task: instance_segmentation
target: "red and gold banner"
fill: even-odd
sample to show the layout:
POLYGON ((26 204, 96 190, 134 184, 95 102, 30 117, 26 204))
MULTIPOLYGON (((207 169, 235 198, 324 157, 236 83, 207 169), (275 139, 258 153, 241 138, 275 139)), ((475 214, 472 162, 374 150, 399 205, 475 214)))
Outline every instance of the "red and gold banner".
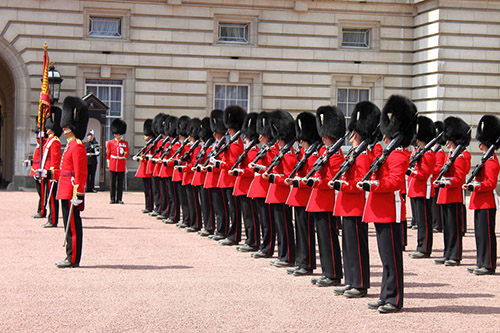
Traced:
POLYGON ((47 45, 45 42, 44 47, 43 63, 42 84, 41 91, 39 101, 39 108, 38 113, 37 124, 40 130, 43 131, 45 126, 45 119, 49 118, 51 105, 50 102, 50 95, 49 90, 48 73, 49 61, 47 51, 47 45))

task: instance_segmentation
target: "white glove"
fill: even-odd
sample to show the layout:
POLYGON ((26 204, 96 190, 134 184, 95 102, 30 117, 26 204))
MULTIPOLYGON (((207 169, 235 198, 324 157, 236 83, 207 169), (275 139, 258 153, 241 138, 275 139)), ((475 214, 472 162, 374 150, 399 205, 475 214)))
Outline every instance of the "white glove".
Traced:
POLYGON ((132 159, 135 161, 137 161, 138 157, 137 156, 133 156, 132 159))
POLYGON ((23 162, 23 166, 26 167, 32 166, 31 165, 31 160, 24 160, 23 162))
POLYGON ((218 160, 214 157, 212 157, 209 159, 210 163, 215 165, 217 161, 218 160))
POLYGON ((47 178, 47 170, 43 169, 37 169, 35 172, 35 177, 40 178, 47 178))
POLYGON ((76 198, 73 198, 72 197, 71 202, 73 206, 77 206, 81 204, 84 201, 76 198))
POLYGON ((124 155, 124 150, 121 146, 119 149, 119 153, 120 155, 124 155))

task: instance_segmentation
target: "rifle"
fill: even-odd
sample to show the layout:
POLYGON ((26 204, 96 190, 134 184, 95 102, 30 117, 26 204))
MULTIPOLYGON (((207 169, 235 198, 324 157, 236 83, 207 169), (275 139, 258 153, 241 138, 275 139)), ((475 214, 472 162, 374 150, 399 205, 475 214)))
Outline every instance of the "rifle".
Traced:
MULTIPOLYGON (((404 136, 399 133, 384 149, 381 156, 377 157, 371 165, 369 170, 366 175, 362 178, 361 182, 365 182, 369 180, 369 179, 383 164, 386 160, 388 156, 395 148, 399 146, 404 136)), ((370 191, 370 184, 363 183, 363 191, 370 191)))
MULTIPOLYGON (((186 137, 181 143, 181 144, 170 158, 171 159, 175 158, 175 157, 181 153, 185 146, 189 141, 189 137, 186 137)), ((171 146, 173 146, 172 144, 171 146)))
POLYGON ((364 140, 355 148, 350 150, 346 155, 346 157, 344 161, 341 165, 338 172, 336 174, 332 179, 333 183, 334 182, 341 179, 344 175, 351 167, 355 162, 357 157, 367 149, 372 140, 370 138, 364 140))
POLYGON ((245 158, 250 150, 258 143, 258 139, 253 139, 247 146, 242 154, 240 154, 238 158, 234 164, 231 168, 230 171, 234 171, 239 164, 242 163, 245 158))
POLYGON ((132 158, 133 160, 137 160, 137 159, 148 147, 154 140, 154 138, 151 138, 132 158))
POLYGON ((201 162, 206 153, 206 152, 211 145, 212 145, 215 140, 213 137, 210 137, 204 144, 202 148, 197 155, 197 158, 193 167, 194 168, 198 168, 198 166, 201 162))
MULTIPOLYGON (((439 174, 435 180, 435 183, 440 181, 445 173, 449 170, 450 167, 459 156, 465 149, 465 147, 461 144, 455 148, 449 159, 442 167, 439 174)), ((438 186, 443 187, 445 185, 441 184, 438 186)))
POLYGON ((241 134, 241 130, 239 130, 226 142, 221 146, 219 150, 215 153, 213 157, 216 159, 224 152, 228 149, 229 149, 230 145, 235 142, 240 138, 241 134))
POLYGON ((191 157, 191 155, 198 146, 200 142, 200 139, 198 139, 192 144, 190 148, 180 159, 178 164, 181 164, 188 161, 191 157))
MULTIPOLYGON (((210 161, 211 158, 214 157, 218 150, 219 151, 226 143, 224 136, 217 144, 207 157, 206 161, 204 163, 201 167, 206 167, 209 165, 210 161)), ((198 165, 197 171, 201 171, 201 169, 198 165)))
MULTIPOLYGON (((159 134, 154 140, 149 147, 144 153, 144 155, 146 155, 156 146, 157 142, 161 139, 162 135, 163 134, 159 134)), ((153 155, 154 157, 154 154, 153 155)))
POLYGON ((281 148, 280 149, 278 154, 274 156, 269 166, 264 173, 266 174, 270 174, 274 168, 276 166, 280 164, 285 154, 289 152, 294 144, 296 140, 294 139, 287 143, 281 148))
POLYGON ((417 163, 423 156, 427 151, 431 150, 438 140, 442 137, 444 132, 441 132, 441 133, 425 145, 423 148, 421 147, 418 148, 417 151, 410 160, 409 163, 409 167, 407 171, 406 170, 406 175, 410 176, 412 172, 410 169, 414 168, 417 163))
POLYGON ((482 157, 480 161, 475 167, 470 176, 467 178, 466 183, 467 186, 469 191, 473 191, 474 187, 472 183, 474 179, 481 169, 486 161, 493 155, 495 150, 498 145, 500 145, 500 136, 499 136, 495 143, 490 146, 486 152, 482 157))
MULTIPOLYGON (((273 139, 268 142, 268 143, 263 145, 259 150, 259 151, 254 159, 250 164, 256 164, 260 159, 264 158, 269 150, 275 145, 276 141, 277 140, 273 139)), ((255 167, 254 170, 255 172, 259 172, 260 170, 260 168, 255 167)))
POLYGON ((314 163, 313 168, 309 172, 309 173, 303 178, 307 180, 307 185, 311 188, 314 184, 314 180, 310 178, 317 172, 321 170, 328 161, 333 154, 334 154, 339 150, 351 133, 349 130, 347 133, 334 144, 328 147, 326 153, 318 158, 314 163))
POLYGON ((173 147, 179 140, 179 136, 176 136, 171 142, 169 146, 168 147, 164 149, 163 148, 165 144, 166 144, 168 140, 167 139, 168 137, 166 138, 162 144, 159 149, 161 150, 163 149, 163 151, 159 159, 160 161, 164 159, 170 152, 173 148, 173 147))
POLYGON ((316 152, 321 145, 321 141, 317 141, 312 144, 309 147, 304 153, 303 157, 299 160, 297 164, 288 177, 289 179, 293 179, 298 171, 300 171, 305 164, 308 158, 315 152, 316 152))

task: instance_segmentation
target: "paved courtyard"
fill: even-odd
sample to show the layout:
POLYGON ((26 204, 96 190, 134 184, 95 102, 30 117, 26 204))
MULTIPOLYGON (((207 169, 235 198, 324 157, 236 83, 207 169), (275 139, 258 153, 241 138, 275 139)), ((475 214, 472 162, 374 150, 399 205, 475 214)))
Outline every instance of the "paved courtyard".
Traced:
MULTIPOLYGON (((58 229, 44 229, 39 226, 46 221, 29 217, 35 212, 37 196, 36 192, 14 192, 0 191, 0 332, 7 332, 255 332, 408 331, 500 331, 500 276, 475 276, 466 272, 466 267, 476 264, 472 214, 469 213, 468 232, 464 239, 464 259, 459 267, 436 266, 432 259, 412 260, 406 254, 415 249, 417 231, 409 230, 409 245, 404 255, 405 305, 400 313, 384 315, 366 308, 365 303, 378 299, 382 270, 377 250, 374 228, 370 225, 371 287, 367 298, 351 299, 333 295, 332 288, 319 288, 309 284, 310 277, 291 277, 282 269, 269 266, 269 259, 255 259, 230 247, 222 247, 215 242, 163 223, 141 213, 143 193, 124 193, 125 205, 109 205, 109 192, 86 195, 86 209, 83 213, 84 236, 81 268, 57 269, 53 263, 64 258, 62 217, 58 229)), ((434 258, 442 254, 442 234, 434 234, 434 258)))

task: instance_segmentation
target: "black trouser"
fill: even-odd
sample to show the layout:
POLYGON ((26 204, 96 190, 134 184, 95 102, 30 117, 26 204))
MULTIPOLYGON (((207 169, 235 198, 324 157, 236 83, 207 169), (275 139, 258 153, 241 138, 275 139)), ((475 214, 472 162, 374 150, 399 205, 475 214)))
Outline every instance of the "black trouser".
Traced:
POLYGON ((173 182, 178 198, 182 212, 182 223, 184 223, 188 225, 190 225, 190 221, 189 206, 187 200, 187 196, 185 187, 183 186, 181 181, 176 181, 174 182, 173 182))
POLYGON ((111 177, 111 188, 110 195, 111 201, 116 202, 122 201, 123 191, 123 187, 125 172, 120 172, 110 171, 111 177))
POLYGON ((215 215, 212 209, 212 200, 210 194, 211 189, 206 189, 201 185, 196 187, 199 187, 200 199, 201 209, 203 217, 204 229, 212 234, 215 229, 215 215))
POLYGON ((497 242, 495 233, 496 215, 496 208, 490 209, 476 209, 474 212, 474 222, 477 257, 476 265, 479 267, 483 267, 492 270, 496 270, 497 254, 497 242))
POLYGON ((46 185, 43 181, 39 181, 35 179, 35 184, 37 192, 39 196, 37 211, 42 217, 46 217, 46 211, 45 206, 47 193, 46 190, 46 185))
POLYGON ((229 212, 228 203, 225 195, 223 189, 219 188, 211 188, 210 193, 212 201, 212 209, 215 214, 216 226, 216 234, 221 236, 227 237, 229 229, 229 212))
POLYGON ((276 239, 276 224, 272 215, 271 209, 270 205, 265 203, 265 198, 253 198, 261 225, 262 235, 262 243, 259 248, 260 251, 270 256, 274 254, 276 239))
POLYGON ((162 177, 158 177, 158 182, 160 197, 160 207, 159 211, 160 215, 167 217, 168 215, 168 192, 166 182, 166 178, 162 177))
POLYGON ((172 182, 172 177, 167 177, 166 180, 169 201, 168 199, 168 218, 175 222, 178 222, 180 218, 180 207, 179 196, 176 185, 175 187, 173 180, 172 182))
POLYGON ((233 192, 234 188, 233 187, 229 188, 224 188, 223 190, 225 194, 228 205, 229 211, 229 215, 231 223, 227 238, 232 241, 239 243, 241 240, 241 212, 238 201, 236 197, 234 197, 233 192))
POLYGON ((434 229, 440 232, 442 231, 442 211, 441 206, 437 204, 437 200, 440 188, 438 187, 439 188, 435 188, 435 196, 431 198, 431 212, 433 228, 434 229))
POLYGON ((50 212, 48 218, 48 222, 56 226, 57 226, 58 222, 59 212, 59 202, 56 198, 57 191, 58 187, 58 182, 56 181, 51 181, 45 180, 46 182, 45 186, 47 186, 47 199, 49 202, 50 212), (49 198, 49 194, 50 192, 50 196, 49 198))
POLYGON ((87 191, 94 191, 95 179, 95 175, 97 167, 97 164, 88 164, 87 166, 88 170, 87 185, 87 191))
POLYGON ((71 204, 72 205, 70 200, 61 200, 62 211, 63 215, 63 220, 65 228, 70 228, 67 233, 66 242, 66 259, 72 263, 79 264, 81 258, 82 246, 83 234, 82 221, 77 207, 70 208, 71 204), (68 221, 69 211, 72 210, 69 226, 67 225, 68 221))
POLYGON ((379 253, 383 268, 382 280, 380 298, 385 303, 389 303, 399 308, 403 307, 404 286, 403 277, 403 265, 401 239, 401 227, 400 223, 393 222, 395 223, 375 223, 376 234, 379 253))
POLYGON ((143 186, 145 197, 145 209, 149 211, 153 211, 154 207, 154 203, 152 189, 152 181, 150 177, 146 178, 142 178, 143 186))
POLYGON ((448 204, 441 204, 443 215, 443 225, 444 247, 444 253, 443 257, 448 260, 456 260, 460 261, 462 258, 462 242, 463 234, 462 225, 463 221, 462 212, 463 203, 450 203, 448 204))
POLYGON ((158 213, 162 213, 160 212, 161 204, 161 198, 159 184, 159 177, 156 177, 152 176, 151 179, 151 181, 154 205, 154 211, 158 213))
POLYGON ((201 214, 201 210, 199 196, 199 190, 197 186, 188 185, 184 185, 185 190, 188 204, 190 217, 189 216, 190 227, 200 230, 202 225, 201 214))
POLYGON ((464 204, 462 203, 461 207, 462 213, 462 229, 463 235, 465 235, 467 231, 467 217, 466 208, 464 204))
POLYGON ((245 244, 255 248, 258 248, 260 244, 260 223, 258 215, 254 206, 253 200, 249 198, 245 195, 241 195, 237 197, 241 211, 244 223, 246 238, 245 244))
POLYGON ((424 197, 418 197, 414 198, 411 198, 411 203, 413 216, 416 222, 418 227, 417 236, 417 251, 423 253, 430 255, 432 251, 433 241, 433 229, 431 215, 432 200, 424 197))
POLYGON ((306 207, 294 207, 296 238, 296 266, 304 269, 311 270, 316 269, 316 245, 314 217, 312 213, 305 211, 306 207))
POLYGON ((345 284, 357 289, 366 289, 370 288, 370 276, 368 238, 368 224, 362 221, 360 216, 354 217, 343 217, 342 240, 342 249, 345 277, 345 284))
POLYGON ((277 230, 278 248, 278 259, 284 261, 291 263, 295 263, 296 256, 295 255, 295 246, 294 233, 292 221, 292 211, 291 207, 283 203, 273 203, 270 204, 272 215, 276 225, 277 230))
POLYGON ((342 264, 339 240, 338 239, 338 233, 336 227, 336 222, 333 216, 332 212, 313 212, 316 225, 322 272, 323 275, 331 279, 338 280, 342 279, 343 275, 342 270, 342 264))

